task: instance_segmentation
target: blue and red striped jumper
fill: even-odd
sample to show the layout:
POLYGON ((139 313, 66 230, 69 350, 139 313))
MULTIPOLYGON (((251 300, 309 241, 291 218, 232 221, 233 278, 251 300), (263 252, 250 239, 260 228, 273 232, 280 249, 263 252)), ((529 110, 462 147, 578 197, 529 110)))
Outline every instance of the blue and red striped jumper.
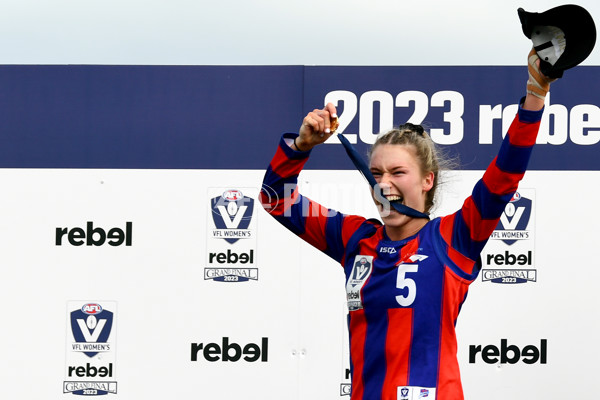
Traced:
POLYGON ((425 398, 449 400, 463 399, 458 360, 455 325, 470 284, 476 279, 481 267, 479 256, 489 237, 493 232, 506 205, 512 198, 525 172, 538 131, 543 110, 531 111, 519 108, 498 153, 459 210, 452 214, 431 220, 415 235, 400 241, 390 241, 381 222, 353 215, 345 215, 326 208, 299 194, 296 184, 298 176, 308 158, 310 152, 293 151, 288 145, 296 134, 284 134, 265 175, 260 197, 263 205, 272 216, 288 229, 341 264, 345 270, 348 302, 352 385, 351 400, 408 400, 425 398))

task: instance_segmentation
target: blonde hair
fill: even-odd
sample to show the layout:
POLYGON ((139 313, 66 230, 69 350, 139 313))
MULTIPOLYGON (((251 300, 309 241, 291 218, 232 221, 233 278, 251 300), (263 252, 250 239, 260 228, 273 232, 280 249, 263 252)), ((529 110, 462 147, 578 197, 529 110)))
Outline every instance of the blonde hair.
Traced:
POLYGON ((413 146, 423 175, 429 172, 433 172, 434 178, 433 186, 426 194, 425 212, 429 213, 433 207, 436 191, 439 185, 439 171, 451 169, 455 166, 455 161, 444 154, 441 151, 421 125, 415 125, 410 123, 406 123, 385 133, 379 135, 369 151, 368 156, 370 160, 374 150, 377 146, 384 144, 413 146))

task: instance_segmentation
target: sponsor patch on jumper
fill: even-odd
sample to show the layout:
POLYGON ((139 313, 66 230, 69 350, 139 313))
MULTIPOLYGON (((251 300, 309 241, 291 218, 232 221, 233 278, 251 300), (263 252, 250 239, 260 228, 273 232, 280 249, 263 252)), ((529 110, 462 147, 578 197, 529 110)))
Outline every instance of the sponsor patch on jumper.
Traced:
POLYGON ((397 390, 397 400, 408 400, 431 399, 436 399, 436 388, 429 388, 414 386, 399 386, 397 390))

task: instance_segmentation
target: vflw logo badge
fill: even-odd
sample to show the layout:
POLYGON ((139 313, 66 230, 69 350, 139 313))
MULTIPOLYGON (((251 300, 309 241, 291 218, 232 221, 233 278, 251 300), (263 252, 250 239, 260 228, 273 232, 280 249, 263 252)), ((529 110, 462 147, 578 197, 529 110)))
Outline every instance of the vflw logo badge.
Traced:
POLYGON ((101 305, 96 303, 90 303, 84 305, 81 309, 72 311, 70 315, 71 321, 71 327, 76 346, 80 347, 81 352, 90 357, 95 357, 99 352, 111 350, 107 343, 112 329, 113 321, 113 312, 103 309, 101 305))
POLYGON ((355 311, 363 308, 363 305, 361 297, 361 292, 362 288, 372 273, 373 265, 373 256, 357 255, 355 258, 352 269, 348 277, 346 288, 349 311, 355 311))
POLYGON ((220 196, 211 199, 211 208, 213 220, 216 229, 213 233, 213 238, 221 238, 231 244, 236 242, 241 239, 251 238, 252 234, 248 229, 252 218, 254 207, 254 199, 243 195, 241 191, 233 189, 227 190, 220 196))
POLYGON ((508 245, 511 245, 519 240, 528 238, 527 228, 530 220, 532 208, 532 200, 522 196, 517 191, 512 199, 507 205, 501 216, 501 217, 493 236, 501 240, 508 245))

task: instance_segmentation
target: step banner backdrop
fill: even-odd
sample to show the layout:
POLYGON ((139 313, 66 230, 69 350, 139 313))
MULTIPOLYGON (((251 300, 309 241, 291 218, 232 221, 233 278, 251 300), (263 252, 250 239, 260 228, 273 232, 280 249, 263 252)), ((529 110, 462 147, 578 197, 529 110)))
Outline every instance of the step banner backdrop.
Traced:
MULTIPOLYGON (((11 66, 0 66, 0 233, 3 278, 0 285, 3 356, 0 378, 3 399, 113 398, 118 399, 349 399, 350 386, 345 284, 341 267, 276 223, 257 201, 262 179, 282 132, 296 132, 305 113, 330 101, 338 106, 342 133, 365 155, 377 132, 407 121, 426 124, 434 140, 460 159, 460 169, 445 173, 435 216, 457 211, 499 149, 500 142, 514 116, 527 77, 525 67, 283 67, 71 66, 11 66)), ((466 399, 588 398, 600 352, 595 344, 600 331, 596 285, 600 278, 596 232, 600 219, 594 203, 598 197, 600 124, 598 67, 582 67, 569 71, 552 88, 529 171, 482 254, 483 270, 471 289, 457 322, 459 359, 466 399)), ((342 212, 377 217, 367 186, 334 137, 313 152, 299 183, 301 191, 316 201, 342 212)))

